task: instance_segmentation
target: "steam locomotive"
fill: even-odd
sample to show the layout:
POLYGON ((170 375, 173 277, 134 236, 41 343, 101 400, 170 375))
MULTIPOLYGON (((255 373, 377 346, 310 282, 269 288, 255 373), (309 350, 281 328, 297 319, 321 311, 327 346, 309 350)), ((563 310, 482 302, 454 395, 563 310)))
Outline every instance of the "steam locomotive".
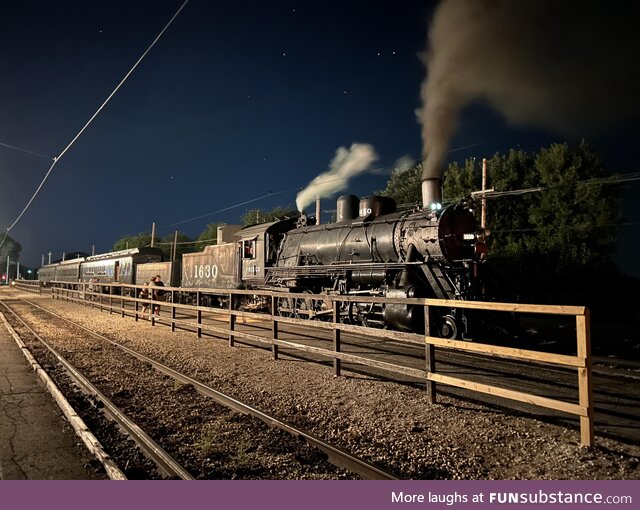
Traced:
MULTIPOLYGON (((376 196, 359 199, 353 195, 344 195, 337 199, 336 223, 316 224, 314 218, 293 218, 242 228, 237 227, 218 232, 218 244, 205 247, 204 252, 184 254, 180 269, 171 263, 148 259, 151 253, 137 253, 127 274, 130 280, 140 285, 146 273, 161 274, 171 286, 180 287, 183 294, 233 288, 285 290, 292 296, 278 299, 277 313, 287 316, 321 319, 331 312, 321 299, 310 299, 314 293, 396 298, 429 297, 452 300, 479 298, 478 266, 487 256, 483 232, 479 232, 472 211, 460 204, 441 208, 438 191, 434 195, 432 182, 432 197, 423 199, 427 207, 398 213, 392 198, 376 196)), ((424 327, 423 307, 403 304, 386 304, 351 301, 340 310, 340 320, 351 323, 410 331, 421 331, 424 327)), ((451 306, 435 317, 436 335, 456 339, 465 335, 468 326, 463 311, 451 306)), ((87 262, 80 262, 79 275, 83 275, 87 262)), ((116 260, 106 255, 101 260, 116 260)), ((119 280, 111 271, 112 281, 119 280)))
MULTIPOLYGON (((397 213, 395 201, 387 197, 376 196, 359 199, 351 194, 337 199, 336 223, 316 224, 314 218, 293 218, 232 230, 226 239, 219 231, 217 245, 207 246, 203 252, 183 254, 180 287, 184 289, 249 288, 288 291, 291 296, 278 299, 276 312, 281 315, 317 319, 329 318, 330 308, 322 299, 313 299, 313 294, 331 294, 396 298, 429 297, 452 300, 480 299, 479 265, 486 259, 487 253, 483 231, 479 231, 472 211, 462 205, 454 205, 444 208, 440 206, 439 181, 427 183, 426 207, 397 213)), ((424 330, 423 306, 350 302, 339 311, 343 322, 410 331, 424 330)), ((437 335, 448 338, 463 337, 469 330, 464 311, 453 306, 449 309, 441 309, 433 319, 437 335)))

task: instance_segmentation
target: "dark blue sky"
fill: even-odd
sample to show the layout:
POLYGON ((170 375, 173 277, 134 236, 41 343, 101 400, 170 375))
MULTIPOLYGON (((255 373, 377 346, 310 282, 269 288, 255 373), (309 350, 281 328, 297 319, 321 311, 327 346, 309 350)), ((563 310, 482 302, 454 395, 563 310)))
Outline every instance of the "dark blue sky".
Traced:
MULTIPOLYGON (((35 201, 9 234, 23 245, 22 264, 39 265, 42 254, 52 250, 54 259, 66 251, 107 251, 119 237, 148 230, 155 220, 160 237, 179 229, 194 237, 210 222, 237 222, 246 208, 294 205, 296 190, 326 169, 337 148, 357 142, 372 144, 381 160, 374 166, 387 168, 405 154, 419 160, 421 152, 420 128, 415 115, 425 71, 417 55, 426 48, 427 28, 435 3, 399 0, 384 2, 218 2, 192 0, 108 105, 56 167, 35 201), (177 222, 226 208, 270 192, 290 191, 241 207, 176 226, 177 222)), ((58 155, 118 83, 179 7, 181 1, 110 1, 106 2, 66 1, 53 2, 27 1, 4 4, 0 25, 0 142, 50 156, 58 155)), ((482 144, 449 154, 451 159, 482 158, 518 145, 530 151, 554 141, 567 139, 541 130, 513 129, 487 106, 475 105, 465 109, 451 148, 482 144)), ((51 164, 50 160, 0 146, 0 227, 13 223, 51 164)), ((637 170, 633 155, 638 133, 636 125, 588 139, 620 174, 637 170)), ((355 178, 348 191, 363 195, 385 186, 385 174, 355 178)))

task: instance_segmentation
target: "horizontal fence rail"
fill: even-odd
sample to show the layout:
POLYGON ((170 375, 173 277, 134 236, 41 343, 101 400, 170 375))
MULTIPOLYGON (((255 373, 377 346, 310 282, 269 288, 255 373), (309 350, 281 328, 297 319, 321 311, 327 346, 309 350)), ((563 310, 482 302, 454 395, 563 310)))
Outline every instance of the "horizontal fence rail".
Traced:
MULTIPOLYGON (((190 304, 178 302, 188 292, 181 288, 163 287, 165 298, 155 301, 152 296, 141 298, 142 285, 102 284, 49 282, 52 297, 96 307, 122 316, 131 315, 137 322, 144 312, 150 315, 151 324, 166 323, 172 328, 194 329, 198 337, 205 333, 226 337, 230 346, 241 339, 271 348, 274 359, 278 358, 280 347, 298 350, 332 359, 335 374, 340 376, 343 362, 360 364, 425 381, 430 401, 436 403, 436 383, 526 403, 570 414, 579 418, 581 446, 593 445, 594 433, 589 309, 578 306, 560 306, 488 302, 454 301, 435 299, 386 298, 327 294, 311 294, 250 290, 206 289, 190 289, 188 293, 190 304), (441 338, 431 334, 430 312, 439 307, 477 310, 481 312, 505 312, 575 317, 576 335, 576 355, 557 354, 489 344, 441 338), (487 356, 566 367, 577 372, 578 395, 575 403, 514 390, 436 372, 435 348, 467 352, 487 356), (425 335, 365 327, 340 322, 340 307, 349 303, 407 304, 424 307, 425 335), (342 352, 342 338, 346 333, 425 346, 425 368, 421 369, 373 359, 357 354, 342 352), (281 338, 282 326, 303 326, 308 328, 312 324, 314 329, 331 332, 332 349, 307 345, 281 338), (322 303, 322 311, 308 310, 308 316, 315 319, 281 316, 287 312, 286 304, 292 300, 308 301, 310 305, 322 303), (252 321, 270 326, 270 332, 267 336, 238 328, 243 322, 252 321), (150 314, 155 304, 170 310, 168 319, 150 314), (257 302, 261 305, 252 311, 246 306, 239 308, 244 298, 245 302, 257 302), (186 318, 178 317, 178 313, 194 315, 186 318)), ((42 286, 30 283, 24 286, 16 285, 20 289, 42 292, 42 286)))

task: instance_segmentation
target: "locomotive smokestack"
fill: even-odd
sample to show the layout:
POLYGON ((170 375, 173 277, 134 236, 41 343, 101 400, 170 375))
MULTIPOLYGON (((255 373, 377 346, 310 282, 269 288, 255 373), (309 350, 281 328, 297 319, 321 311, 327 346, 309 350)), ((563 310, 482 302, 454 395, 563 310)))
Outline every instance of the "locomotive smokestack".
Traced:
POLYGON ((422 180, 422 192, 423 208, 436 210, 440 208, 442 200, 441 179, 437 177, 433 177, 422 180))

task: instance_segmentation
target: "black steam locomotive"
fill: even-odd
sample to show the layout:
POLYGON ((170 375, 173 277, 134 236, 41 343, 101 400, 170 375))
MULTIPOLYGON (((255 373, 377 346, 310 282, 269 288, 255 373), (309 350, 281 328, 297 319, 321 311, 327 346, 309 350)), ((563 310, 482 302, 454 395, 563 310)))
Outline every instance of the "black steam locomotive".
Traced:
MULTIPOLYGON (((453 300, 479 298, 478 264, 487 256, 482 232, 478 232, 473 212, 459 204, 443 208, 434 201, 432 208, 397 213, 395 203, 391 198, 375 196, 359 199, 351 194, 338 198, 336 223, 316 225, 313 218, 293 218, 244 228, 237 231, 233 242, 209 246, 203 252, 183 255, 181 288, 246 288, 288 290, 292 297, 279 299, 277 310, 282 315, 321 319, 331 312, 322 300, 308 297, 315 293, 399 298, 430 297, 453 300)), ((351 302, 340 311, 341 320, 350 323, 420 332, 424 327, 423 308, 400 304, 382 304, 351 302)), ((450 338, 463 336, 468 328, 462 310, 452 308, 436 317, 437 335, 450 338)))
MULTIPOLYGON (((475 219, 471 211, 459 204, 442 209, 396 212, 396 203, 388 197, 369 197, 358 201, 357 197, 350 195, 338 198, 336 223, 299 227, 287 232, 272 266, 265 274, 265 283, 277 287, 288 287, 303 291, 376 296, 395 298, 432 297, 444 299, 474 299, 478 295, 477 265, 486 255, 486 247, 477 231, 475 219)), ((424 327, 423 308, 397 304, 378 305, 369 303, 352 303, 345 313, 349 321, 374 326, 386 326, 401 330, 418 331, 424 327)), ((437 321, 439 334, 446 337, 456 337, 466 329, 464 318, 452 310, 437 321)))

